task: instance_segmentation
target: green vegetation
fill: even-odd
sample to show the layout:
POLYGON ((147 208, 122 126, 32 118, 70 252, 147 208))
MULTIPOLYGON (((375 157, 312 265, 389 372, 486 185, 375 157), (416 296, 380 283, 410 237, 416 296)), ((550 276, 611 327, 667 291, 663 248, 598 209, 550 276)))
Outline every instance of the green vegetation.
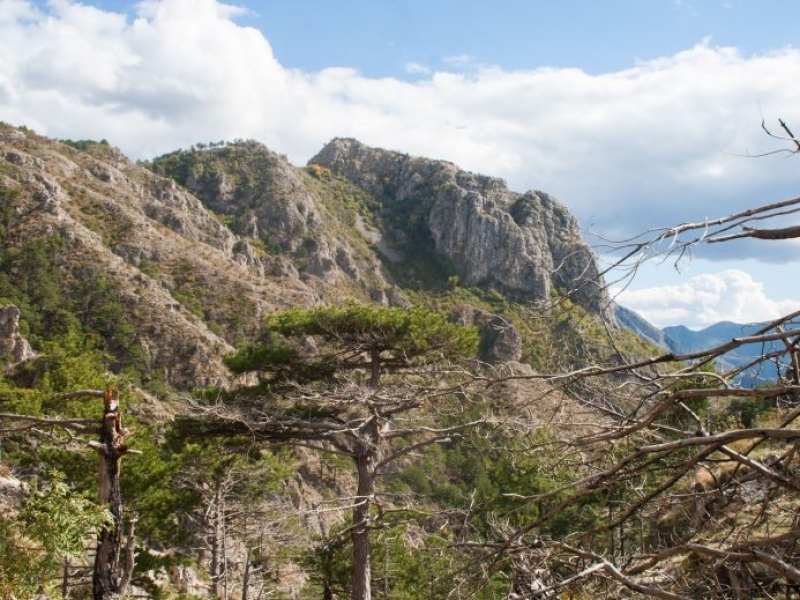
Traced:
MULTIPOLYGON (((369 305, 353 305, 288 310, 265 319, 270 336, 265 342, 250 345, 227 361, 236 372, 259 372, 262 383, 245 389, 243 394, 229 394, 225 406, 190 420, 188 430, 201 439, 211 436, 251 435, 257 440, 301 445, 350 457, 355 467, 357 494, 352 510, 352 598, 370 598, 373 526, 377 495, 376 482, 381 470, 406 454, 409 445, 418 451, 443 441, 436 429, 441 425, 427 413, 428 404, 435 404, 437 413, 459 412, 460 397, 443 386, 459 384, 453 377, 439 376, 430 368, 473 356, 477 350, 477 333, 474 328, 459 326, 436 314, 420 309, 405 310, 369 305), (272 405, 267 420, 260 415, 263 405, 272 405), (312 353, 302 346, 311 343, 316 350, 312 353)), ((466 423, 443 430, 454 433, 471 427, 466 423)), ((320 573, 324 587, 330 574, 320 573)))
POLYGON ((237 233, 247 236, 254 211, 269 199, 269 189, 272 179, 270 173, 276 166, 275 158, 266 148, 257 142, 239 140, 231 143, 215 143, 208 146, 196 147, 188 151, 180 150, 160 157, 143 165, 157 174, 173 179, 197 195, 218 219, 237 233))
POLYGON ((539 372, 554 372, 570 367, 564 361, 577 359, 584 360, 593 359, 600 362, 615 356, 620 349, 633 356, 651 354, 654 349, 625 330, 618 331, 613 341, 601 319, 555 292, 551 303, 526 304, 509 301, 502 291, 491 287, 466 287, 456 285, 448 288, 416 290, 404 289, 405 293, 413 303, 443 314, 452 314, 464 308, 477 309, 489 314, 502 316, 519 332, 522 342, 522 361, 531 365, 539 372))
POLYGON ((15 220, 19 201, 21 193, 20 189, 10 188, 0 185, 0 239, 5 239, 9 233, 9 229, 15 220))
POLYGON ((69 250, 66 240, 60 233, 23 242, 17 246, 9 244, 0 249, 0 305, 13 304, 20 308, 22 315, 21 330, 35 348, 41 348, 45 341, 74 333, 79 336, 86 335, 94 346, 101 346, 108 352, 107 361, 114 371, 127 373, 134 378, 142 379, 147 371, 147 365, 141 348, 138 344, 135 331, 136 315, 126 303, 117 284, 107 279, 100 270, 91 267, 82 269, 79 275, 73 273, 67 259, 69 250))
MULTIPOLYGON (((86 544, 94 539, 106 516, 86 497, 97 495, 97 458, 93 452, 84 448, 86 440, 96 439, 96 430, 90 427, 79 437, 56 424, 25 427, 25 421, 3 421, 1 473, 18 472, 27 474, 28 485, 42 490, 24 498, 19 511, 0 506, 0 591, 25 598, 60 587, 59 573, 65 557, 82 565, 86 544)), ((182 443, 163 423, 143 424, 130 417, 127 425, 138 429, 132 445, 143 454, 126 459, 121 483, 126 514, 137 515, 137 535, 141 548, 133 583, 146 590, 154 598, 170 597, 146 576, 146 566, 168 569, 178 565, 198 565, 188 553, 163 556, 148 549, 204 544, 208 533, 190 524, 202 522, 209 507, 208 488, 220 475, 247 469, 247 478, 239 477, 226 491, 229 506, 246 505, 266 492, 278 498, 284 491, 283 483, 291 474, 295 458, 266 451, 250 457, 224 454, 219 446, 182 443)), ((106 371, 108 355, 97 347, 97 337, 73 330, 41 343, 38 358, 0 379, 0 412, 46 419, 98 419, 102 412, 102 401, 77 398, 65 401, 60 394, 81 389, 102 389, 107 385, 125 385, 106 371)), ((136 403, 136 399, 122 397, 122 410, 136 403)))
POLYGON ((270 331, 288 338, 302 338, 315 335, 330 348, 320 347, 318 353, 311 355, 281 339, 272 338, 269 342, 246 345, 239 353, 226 358, 226 363, 234 372, 267 371, 282 379, 288 377, 305 381, 329 378, 338 372, 364 368, 362 353, 379 353, 381 367, 390 370, 412 369, 430 361, 441 361, 445 357, 470 356, 477 349, 477 334, 475 328, 456 327, 441 315, 418 308, 406 309, 350 304, 343 307, 327 307, 316 309, 293 309, 266 318, 266 326, 270 331), (348 348, 343 355, 340 347, 348 348))
MULTIPOLYGON (((14 303, 23 310, 22 332, 38 352, 36 358, 0 371, 0 474, 12 489, 22 479, 30 492, 0 497, 0 597, 54 595, 65 558, 84 568, 104 512, 87 499, 97 495, 97 456, 84 446, 97 438, 102 402, 63 396, 77 389, 119 388, 131 446, 142 454, 125 458, 121 484, 126 518, 136 516, 136 596, 189 599, 192 579, 215 597, 342 598, 369 587, 385 598, 505 599, 513 587, 524 597, 526 585, 553 586, 553 597, 599 598, 647 595, 655 585, 663 597, 783 597, 797 564, 797 374, 782 363, 783 379, 750 391, 722 383, 727 374, 662 356, 648 364, 642 357, 662 354, 574 303, 566 289, 533 303, 516 302, 502 289, 465 285, 452 266, 436 255, 425 222, 431 199, 449 190, 420 183, 412 194, 389 174, 374 181, 375 196, 317 164, 296 170, 256 142, 209 143, 159 158, 148 167, 199 194, 216 218, 251 244, 266 271, 273 267, 293 293, 259 296, 254 270, 226 279, 219 274, 230 262, 197 260, 165 246, 135 253, 129 207, 107 202, 100 188, 118 178, 101 163, 117 153, 107 142, 80 140, 50 147, 79 166, 72 175, 54 177, 71 200, 57 207, 69 218, 52 223, 36 203, 48 197, 40 187, 25 187, 25 159, 0 163, 0 304, 14 303), (206 346, 154 372, 161 334, 182 343, 175 321, 156 320, 140 300, 146 286, 160 286, 168 310, 189 311, 241 350, 224 360, 235 375, 216 388, 177 393, 163 381, 209 356, 206 346), (380 231, 399 255, 386 265, 412 310, 345 303, 387 288, 383 277, 370 281, 367 247, 376 237, 380 231), (294 281, 291 269, 316 265, 331 238, 347 240, 360 274, 329 285, 310 277, 294 281), (491 327, 504 331, 506 322, 520 334, 522 364, 479 364, 495 345, 491 327), (95 261, 85 233, 69 230, 68 219, 76 219, 125 261, 95 261), (261 318, 262 309, 334 299, 340 306, 298 307, 261 318), (291 192, 314 195, 314 202, 299 200, 291 192)), ((172 184, 123 166, 147 202, 179 200, 172 184)), ((796 318, 764 347, 762 360, 797 359, 796 318)), ((517 223, 537 219, 537 200, 525 195, 509 207, 517 223)), ((39 138, 26 132, 23 149, 27 152, 39 138)), ((563 224, 570 218, 563 206, 552 213, 563 224)))
POLYGON ((48 480, 41 489, 34 490, 23 500, 21 510, 16 514, 0 512, 0 594, 5 598, 30 598, 43 594, 54 594, 61 584, 56 578, 57 571, 63 567, 64 560, 83 560, 86 542, 96 536, 101 527, 109 521, 110 517, 85 495, 73 492, 57 473, 48 473, 48 480))
POLYGON ((111 147, 108 141, 104 139, 99 141, 93 140, 77 140, 65 139, 61 142, 73 148, 86 152, 98 146, 111 147))

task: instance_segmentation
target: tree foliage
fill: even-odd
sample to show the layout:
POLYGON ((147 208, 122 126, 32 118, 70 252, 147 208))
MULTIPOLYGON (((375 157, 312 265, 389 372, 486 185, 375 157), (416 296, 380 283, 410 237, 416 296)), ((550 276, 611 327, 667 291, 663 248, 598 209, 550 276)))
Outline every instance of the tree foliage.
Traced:
POLYGON ((33 490, 23 501, 21 510, 17 513, 5 510, 0 513, 0 593, 5 598, 29 598, 39 594, 53 592, 57 586, 56 575, 64 560, 82 558, 87 543, 97 536, 99 531, 110 523, 110 514, 84 495, 71 490, 60 474, 50 473, 42 489, 33 490))
POLYGON ((272 315, 266 319, 265 324, 271 334, 266 342, 249 345, 225 361, 234 372, 260 371, 298 380, 321 379, 346 372, 365 369, 373 361, 382 369, 393 372, 474 356, 477 351, 477 333, 474 328, 464 327, 451 323, 443 316, 418 307, 406 309, 350 304, 343 307, 322 307, 311 310, 298 308, 272 315), (286 339, 301 340, 309 336, 315 338, 317 346, 313 353, 297 345, 290 345, 286 339))

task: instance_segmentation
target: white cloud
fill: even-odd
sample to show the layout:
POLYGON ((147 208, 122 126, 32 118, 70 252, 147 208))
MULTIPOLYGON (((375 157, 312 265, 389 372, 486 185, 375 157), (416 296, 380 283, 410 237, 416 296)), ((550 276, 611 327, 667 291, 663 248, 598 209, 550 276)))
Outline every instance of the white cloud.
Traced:
MULTIPOLYGON (((607 74, 591 75, 577 69, 547 68, 511 72, 498 67, 480 67, 468 74, 443 71, 426 74, 421 64, 407 67, 421 77, 410 80, 366 78, 350 67, 307 73, 285 68, 276 60, 268 41, 258 30, 237 24, 238 9, 212 0, 149 0, 139 4, 134 20, 67 0, 59 0, 40 12, 26 0, 0 0, 0 119, 56 137, 109 139, 134 158, 143 158, 202 141, 254 137, 301 164, 334 136, 354 136, 369 144, 452 161, 465 168, 505 178, 514 189, 541 188, 561 198, 583 220, 609 236, 619 236, 651 227, 730 213, 740 208, 795 195, 800 179, 795 160, 749 159, 731 155, 771 147, 760 129, 759 105, 767 116, 780 117, 800 128, 800 79, 785 74, 800 72, 800 50, 792 48, 747 58, 733 48, 715 48, 707 41, 680 53, 607 74)), ((762 245, 777 260, 798 259, 800 251, 762 245)), ((471 57, 455 57, 462 66, 471 57)), ((729 245, 727 253, 745 252, 729 245)))
POLYGON ((428 75, 431 73, 431 69, 428 67, 419 63, 410 62, 405 65, 405 71, 410 74, 423 75, 428 75))
POLYGON ((729 269, 717 273, 694 276, 682 284, 654 287, 633 291, 626 290, 617 294, 616 300, 622 305, 635 311, 652 323, 660 327, 681 324, 691 328, 702 328, 721 321, 730 321, 741 324, 767 321, 800 309, 800 300, 772 300, 766 296, 763 284, 754 280, 748 273, 735 269, 729 269))

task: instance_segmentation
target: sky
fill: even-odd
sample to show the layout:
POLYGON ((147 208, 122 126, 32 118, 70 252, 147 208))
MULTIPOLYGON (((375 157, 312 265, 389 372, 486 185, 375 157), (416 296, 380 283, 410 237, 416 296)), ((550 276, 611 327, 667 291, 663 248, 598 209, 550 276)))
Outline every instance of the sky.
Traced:
MULTIPOLYGON (((333 137, 355 137, 367 144, 456 163, 464 169, 504 178, 513 191, 542 190, 558 198, 578 217, 588 240, 619 239, 657 227, 720 217, 750 207, 800 196, 800 157, 784 153, 756 156, 788 147, 761 130, 762 120, 778 134, 778 117, 800 132, 800 45, 798 0, 303 0, 146 0, 139 2, 119 0, 0 0, 0 120, 55 138, 106 139, 134 159, 145 159, 199 142, 254 138, 302 166, 333 137)), ((682 324, 697 329, 725 319, 742 323, 770 319, 800 307, 800 242, 718 244, 713 252, 701 248, 680 263, 647 264, 626 285, 616 284, 617 300, 659 326, 682 324)))

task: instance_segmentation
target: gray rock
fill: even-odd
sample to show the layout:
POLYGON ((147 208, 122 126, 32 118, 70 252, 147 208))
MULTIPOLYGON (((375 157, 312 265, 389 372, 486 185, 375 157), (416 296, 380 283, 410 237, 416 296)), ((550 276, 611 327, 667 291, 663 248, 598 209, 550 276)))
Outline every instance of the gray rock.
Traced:
POLYGON ((490 363, 517 363, 522 357, 522 337, 514 326, 502 316, 475 309, 469 306, 461 306, 455 310, 451 316, 452 320, 461 325, 468 326, 477 326, 479 334, 479 358, 483 361, 490 363))
POLYGON ((353 139, 335 139, 310 161, 349 179, 376 197, 387 207, 401 203, 412 205, 421 213, 433 244, 432 250, 443 255, 454 267, 462 283, 471 286, 489 285, 500 289, 518 301, 548 301, 555 289, 596 314, 605 313, 608 302, 603 289, 603 281, 591 250, 582 238, 578 222, 559 201, 542 192, 530 191, 523 194, 510 191, 502 180, 463 171, 451 163, 412 157, 396 152, 370 148, 353 139))
POLYGON ((380 268, 378 258, 365 247, 355 247, 352 239, 333 226, 339 218, 311 185, 303 170, 293 166, 282 156, 253 141, 242 141, 204 152, 183 153, 179 156, 189 165, 187 169, 173 171, 164 166, 165 173, 175 178, 210 209, 222 217, 233 233, 244 238, 259 239, 271 253, 291 258, 300 274, 316 276, 326 284, 333 285, 348 279, 362 289, 385 286, 389 283, 380 268))
POLYGON ((19 308, 13 305, 0 307, 0 360, 7 360, 7 364, 14 365, 36 357, 28 342, 20 333, 19 325, 19 321, 21 314, 19 308))

